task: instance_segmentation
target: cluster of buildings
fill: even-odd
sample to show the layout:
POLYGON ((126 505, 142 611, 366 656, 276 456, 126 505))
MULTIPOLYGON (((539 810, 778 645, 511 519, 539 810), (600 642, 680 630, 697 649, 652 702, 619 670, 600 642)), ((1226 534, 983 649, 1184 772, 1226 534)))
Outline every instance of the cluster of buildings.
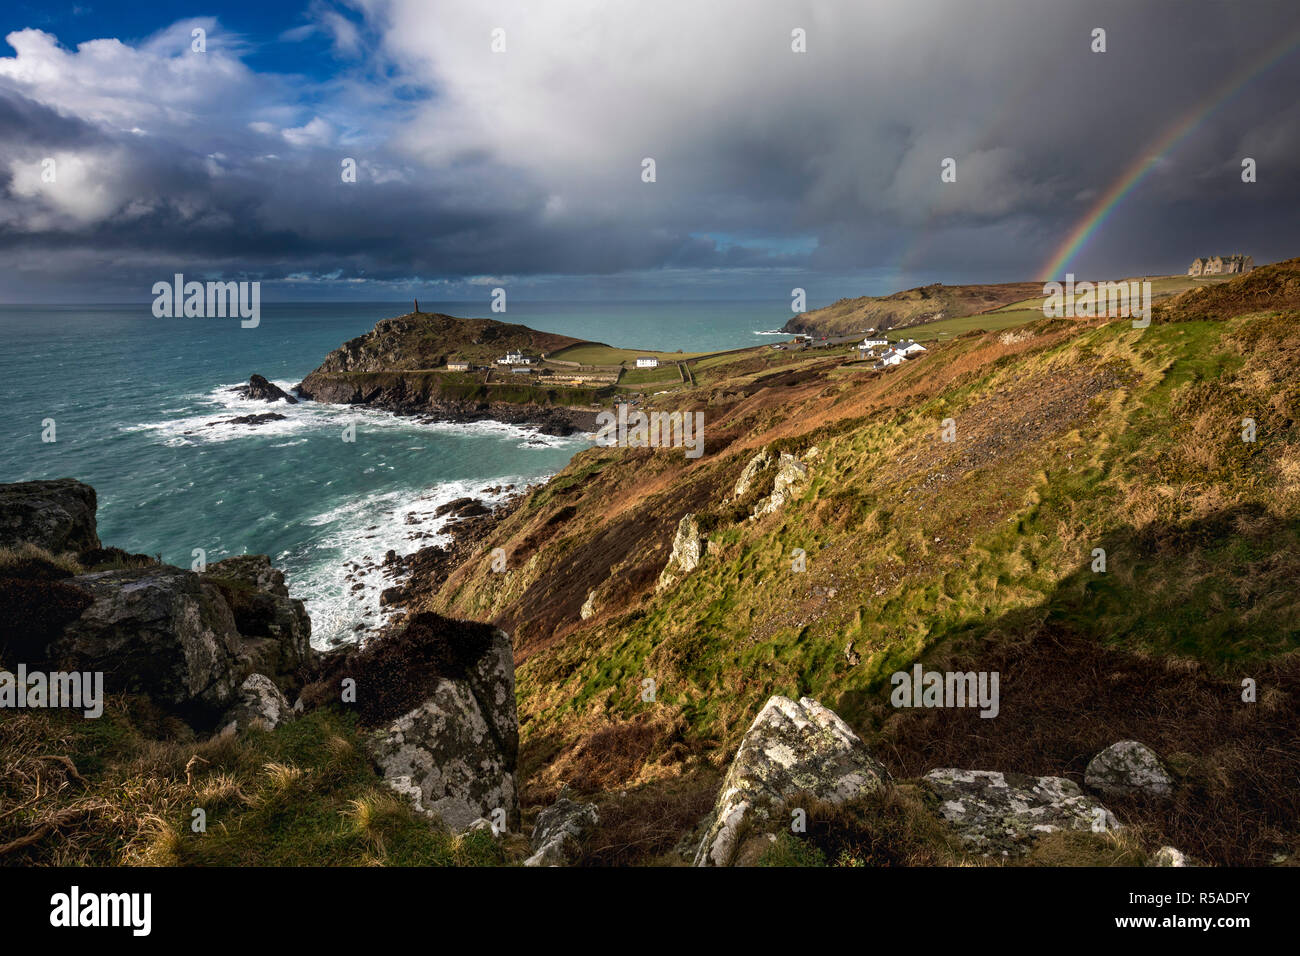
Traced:
POLYGON ((532 366, 534 359, 519 351, 510 351, 505 356, 495 360, 497 365, 512 366, 532 366))
POLYGON ((869 336, 857 346, 859 360, 876 359, 873 368, 879 370, 898 365, 907 360, 926 351, 925 347, 911 339, 898 341, 891 346, 884 336, 869 336))
POLYGON ((1253 256, 1238 254, 1224 256, 1202 257, 1194 260, 1188 270, 1187 275, 1194 276, 1228 274, 1238 274, 1252 271, 1254 267, 1253 256))

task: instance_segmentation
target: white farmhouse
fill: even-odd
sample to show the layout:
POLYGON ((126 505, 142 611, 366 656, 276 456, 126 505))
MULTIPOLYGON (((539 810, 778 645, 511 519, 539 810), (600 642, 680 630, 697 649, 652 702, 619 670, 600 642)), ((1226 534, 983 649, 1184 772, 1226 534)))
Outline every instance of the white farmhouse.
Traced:
POLYGON ((508 352, 503 358, 497 358, 496 363, 502 365, 531 365, 532 359, 519 351, 508 352))
POLYGON ((641 356, 636 359, 636 368, 656 368, 659 364, 659 360, 655 357, 645 356, 641 356))
POLYGON ((867 336, 860 345, 861 348, 871 348, 888 345, 887 338, 880 336, 867 336))
POLYGON ((883 368, 902 364, 906 359, 906 355, 902 352, 895 349, 890 349, 884 353, 880 360, 876 364, 875 368, 883 368))
POLYGON ((895 345, 895 350, 900 351, 904 356, 909 357, 915 354, 926 351, 925 347, 912 340, 901 341, 895 345))

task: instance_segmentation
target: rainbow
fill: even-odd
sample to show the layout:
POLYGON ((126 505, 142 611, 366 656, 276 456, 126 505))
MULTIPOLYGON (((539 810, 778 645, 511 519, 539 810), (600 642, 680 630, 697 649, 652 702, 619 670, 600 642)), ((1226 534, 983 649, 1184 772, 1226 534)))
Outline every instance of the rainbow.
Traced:
POLYGON ((1145 177, 1163 155, 1178 145, 1212 113, 1259 76, 1282 61, 1300 45, 1300 30, 1296 30, 1270 48, 1264 55, 1238 72, 1221 88, 1164 131, 1157 140, 1142 150, 1134 161, 1104 192, 1095 204, 1071 231, 1042 270, 1039 279, 1044 282, 1055 280, 1068 263, 1086 244, 1125 198, 1145 177))

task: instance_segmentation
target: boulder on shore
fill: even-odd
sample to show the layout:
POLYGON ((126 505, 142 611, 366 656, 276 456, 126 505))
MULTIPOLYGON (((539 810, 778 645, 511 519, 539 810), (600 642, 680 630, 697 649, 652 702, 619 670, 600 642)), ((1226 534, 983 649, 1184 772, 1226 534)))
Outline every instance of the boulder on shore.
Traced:
POLYGON ((724 781, 694 860, 696 866, 744 865, 754 863, 774 832, 785 827, 786 819, 776 816, 788 799, 802 793, 821 801, 838 804, 881 790, 890 780, 887 769, 870 755, 862 741, 838 716, 817 701, 806 697, 797 702, 782 696, 772 696, 764 706, 745 735, 724 781))
POLYGON ((0 485, 0 531, 8 547, 34 546, 54 553, 75 552, 82 566, 110 565, 109 570, 77 574, 78 565, 34 558, 6 578, 0 588, 0 643, 26 660, 55 664, 64 669, 102 672, 108 693, 140 693, 202 728, 235 704, 246 677, 255 670, 285 683, 311 658, 310 622, 302 602, 290 598, 282 575, 265 555, 242 556, 214 564, 203 574, 155 562, 148 557, 101 546, 96 530, 96 494, 92 487, 71 479, 0 485))

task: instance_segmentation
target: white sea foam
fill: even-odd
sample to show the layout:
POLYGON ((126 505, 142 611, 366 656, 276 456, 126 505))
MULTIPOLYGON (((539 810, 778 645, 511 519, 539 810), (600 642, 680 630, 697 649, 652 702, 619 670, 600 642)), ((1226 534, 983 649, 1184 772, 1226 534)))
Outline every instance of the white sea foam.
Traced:
POLYGON ((401 578, 385 573, 382 564, 389 549, 402 556, 430 546, 447 543, 450 515, 434 516, 439 506, 461 497, 475 497, 493 506, 539 477, 513 476, 499 478, 446 481, 413 498, 408 491, 396 491, 354 499, 307 519, 304 523, 322 528, 322 533, 314 539, 310 554, 281 554, 288 564, 306 565, 307 570, 286 575, 292 595, 304 600, 312 620, 312 643, 319 648, 356 640, 361 633, 379 627, 395 613, 379 605, 380 592, 400 582, 401 578), (485 486, 514 485, 513 491, 485 492, 485 486))
MULTIPOLYGON (((416 429, 433 433, 494 436, 520 439, 519 447, 540 446, 560 448, 586 443, 585 437, 578 435, 565 437, 546 435, 534 427, 488 420, 469 422, 424 421, 418 418, 397 415, 382 409, 304 401, 294 405, 241 398, 235 391, 242 383, 220 385, 209 392, 188 396, 195 404, 209 406, 212 410, 123 427, 125 431, 154 431, 165 445, 178 446, 235 440, 248 437, 297 437, 305 432, 329 429, 340 431, 347 424, 356 424, 358 431, 416 429), (267 413, 281 414, 285 418, 256 424, 232 423, 234 418, 267 413)), ((294 384, 285 380, 272 383, 288 392, 294 384)))
MULTIPOLYGON (((517 491, 540 476, 488 475, 439 483, 422 492, 400 487, 388 492, 357 494, 301 523, 320 529, 308 545, 276 555, 276 564, 285 569, 292 595, 305 600, 313 625, 313 644, 324 648, 332 642, 356 640, 360 624, 366 631, 382 624, 393 612, 379 607, 379 593, 399 582, 380 568, 388 550, 404 555, 447 540, 448 516, 434 517, 435 508, 459 497, 475 497, 494 505, 509 493, 485 494, 485 487, 515 485, 517 491)), ((314 435, 338 435, 347 424, 355 424, 358 432, 417 433, 434 440, 393 447, 436 454, 442 443, 437 436, 475 436, 513 443, 519 448, 575 449, 589 444, 592 437, 580 434, 564 437, 545 435, 533 427, 488 420, 469 423, 425 421, 379 409, 304 401, 293 405, 244 399, 235 394, 239 384, 223 384, 207 392, 187 395, 180 415, 127 427, 128 431, 151 431, 162 444, 178 447, 256 437, 274 439, 271 448, 288 448, 309 442, 314 435), (259 425, 229 424, 231 418, 273 412, 286 417, 259 425)), ((365 462, 361 474, 396 475, 400 466, 386 459, 365 462)), ((338 488, 335 478, 323 482, 323 489, 338 488)), ((274 383, 289 392, 293 383, 281 381, 274 383)))

